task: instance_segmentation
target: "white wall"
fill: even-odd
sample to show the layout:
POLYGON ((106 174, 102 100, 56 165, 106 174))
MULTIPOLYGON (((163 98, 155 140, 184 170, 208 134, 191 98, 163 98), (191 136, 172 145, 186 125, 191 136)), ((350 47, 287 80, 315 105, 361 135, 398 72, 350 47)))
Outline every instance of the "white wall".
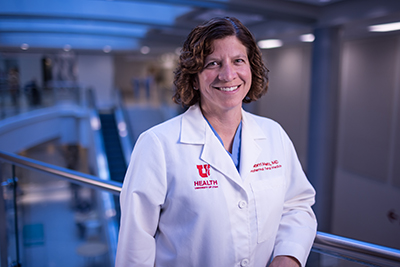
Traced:
POLYGON ((337 234, 385 245, 400 248, 400 173, 399 168, 400 152, 394 148, 400 144, 400 36, 391 36, 348 41, 343 44, 341 75, 341 97, 339 127, 338 161, 334 192, 333 231, 337 234), (392 211, 397 216, 397 220, 390 220, 389 215, 392 211))
POLYGON ((20 84, 23 88, 30 80, 35 79, 39 87, 42 87, 42 68, 41 64, 42 54, 26 54, 22 53, 18 55, 19 72, 20 84))
POLYGON ((95 89, 97 105, 102 108, 106 108, 113 104, 114 76, 114 70, 113 57, 110 55, 77 55, 77 64, 78 82, 84 92, 87 88, 91 88, 95 89))
POLYGON ((133 94, 133 90, 132 81, 133 78, 145 78, 147 74, 147 70, 151 63, 144 60, 131 60, 125 56, 115 56, 114 59, 116 71, 115 74, 115 78, 114 82, 118 88, 126 94, 133 94))
POLYGON ((278 49, 262 50, 263 57, 267 67, 270 70, 269 75, 269 87, 266 95, 256 102, 256 113, 273 119, 280 123, 289 135, 293 142, 300 160, 305 169, 307 161, 308 114, 309 108, 310 81, 311 61, 311 44, 304 44, 296 47, 283 47, 278 49))

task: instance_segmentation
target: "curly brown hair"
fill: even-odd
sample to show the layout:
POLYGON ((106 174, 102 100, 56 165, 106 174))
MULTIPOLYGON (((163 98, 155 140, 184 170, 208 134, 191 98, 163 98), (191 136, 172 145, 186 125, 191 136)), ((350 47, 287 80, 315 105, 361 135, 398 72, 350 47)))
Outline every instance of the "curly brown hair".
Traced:
POLYGON ((249 103, 258 99, 268 90, 268 71, 263 62, 261 53, 252 34, 238 19, 231 17, 225 17, 223 18, 214 18, 198 26, 192 30, 185 41, 180 55, 178 67, 175 71, 174 81, 175 89, 175 93, 172 99, 178 104, 188 107, 198 103, 200 99, 200 90, 194 90, 193 85, 198 73, 202 71, 204 67, 204 61, 206 57, 212 53, 212 45, 214 40, 218 39, 222 39, 229 36, 236 36, 246 48, 250 65, 252 76, 252 84, 250 89, 242 103, 249 103))

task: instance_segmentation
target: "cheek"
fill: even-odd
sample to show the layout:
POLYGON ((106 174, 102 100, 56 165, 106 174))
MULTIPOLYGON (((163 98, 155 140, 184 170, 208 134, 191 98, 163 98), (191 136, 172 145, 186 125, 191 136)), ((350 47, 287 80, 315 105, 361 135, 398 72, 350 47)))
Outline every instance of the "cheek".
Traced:
POLYGON ((200 79, 199 79, 201 87, 202 86, 208 86, 212 83, 213 83, 215 79, 215 75, 214 75, 211 73, 203 73, 200 79))
POLYGON ((251 85, 252 79, 252 74, 250 71, 248 74, 248 83, 250 83, 251 85))
POLYGON ((251 85, 252 79, 252 74, 250 70, 251 69, 246 70, 248 69, 244 70, 241 73, 242 80, 243 80, 249 85, 251 85))

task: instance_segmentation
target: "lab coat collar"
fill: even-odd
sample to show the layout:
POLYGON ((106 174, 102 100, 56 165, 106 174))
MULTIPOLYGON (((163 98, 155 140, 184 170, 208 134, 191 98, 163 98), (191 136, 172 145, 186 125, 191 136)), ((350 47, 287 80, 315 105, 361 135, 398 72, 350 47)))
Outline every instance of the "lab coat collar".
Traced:
POLYGON ((204 118, 198 104, 190 107, 188 111, 182 116, 182 127, 180 141, 182 143, 204 145, 200 158, 225 175, 241 185, 245 178, 249 173, 255 162, 261 152, 261 147, 257 144, 257 140, 267 138, 260 127, 247 111, 242 110, 242 132, 240 168, 240 176, 232 160, 218 139, 214 134, 204 118))
POLYGON ((206 122, 203 116, 199 105, 192 105, 183 115, 182 120, 180 142, 190 144, 204 144, 205 142, 206 122))

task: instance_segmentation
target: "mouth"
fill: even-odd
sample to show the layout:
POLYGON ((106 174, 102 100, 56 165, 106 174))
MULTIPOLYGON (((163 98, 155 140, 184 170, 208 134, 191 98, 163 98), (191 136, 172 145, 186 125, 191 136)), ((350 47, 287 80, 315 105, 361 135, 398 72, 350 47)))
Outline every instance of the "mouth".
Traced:
POLYGON ((234 86, 230 87, 214 87, 217 89, 221 91, 228 92, 234 91, 240 87, 241 86, 234 86))

